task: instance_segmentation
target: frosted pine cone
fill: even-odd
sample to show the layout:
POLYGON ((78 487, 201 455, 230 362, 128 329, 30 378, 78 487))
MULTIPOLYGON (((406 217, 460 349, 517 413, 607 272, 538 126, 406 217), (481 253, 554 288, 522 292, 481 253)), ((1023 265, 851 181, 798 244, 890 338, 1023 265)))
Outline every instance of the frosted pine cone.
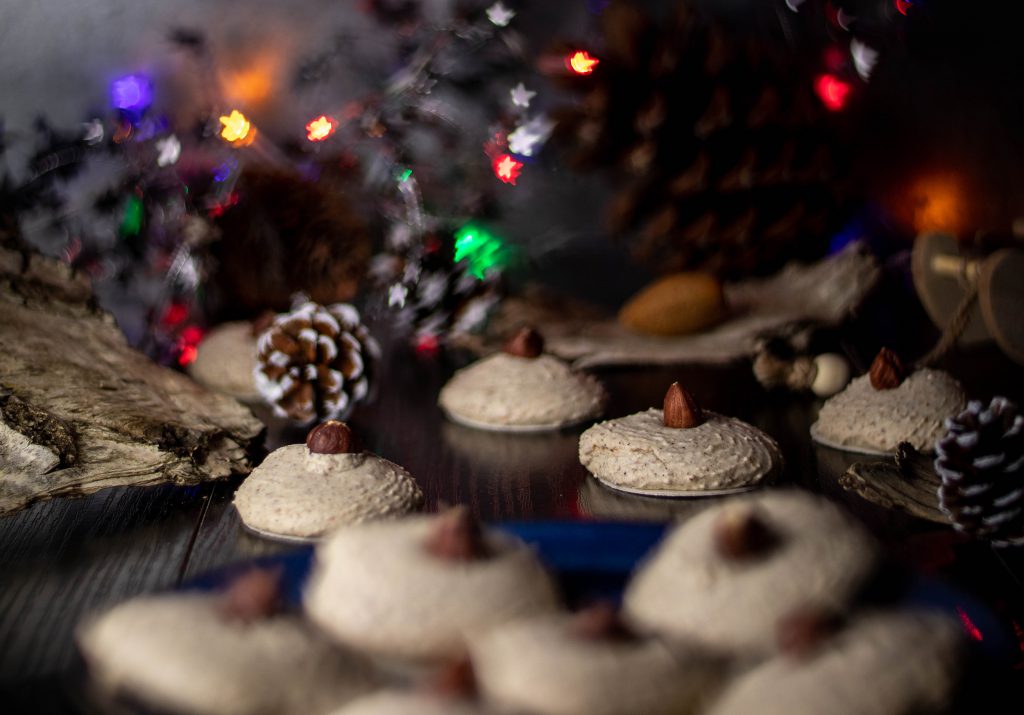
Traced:
POLYGON ((963 412, 946 420, 947 434, 936 443, 935 469, 943 482, 939 490, 940 508, 949 516, 957 530, 992 541, 996 545, 1024 545, 1024 419, 1015 404, 1002 397, 995 397, 987 407, 973 400, 963 412))
POLYGON ((369 392, 373 363, 379 356, 379 347, 360 320, 359 312, 349 304, 320 305, 314 302, 306 302, 292 312, 278 315, 270 326, 260 334, 257 347, 258 363, 254 373, 257 386, 261 394, 272 405, 276 415, 304 425, 316 420, 345 418, 357 402, 364 400, 369 392))

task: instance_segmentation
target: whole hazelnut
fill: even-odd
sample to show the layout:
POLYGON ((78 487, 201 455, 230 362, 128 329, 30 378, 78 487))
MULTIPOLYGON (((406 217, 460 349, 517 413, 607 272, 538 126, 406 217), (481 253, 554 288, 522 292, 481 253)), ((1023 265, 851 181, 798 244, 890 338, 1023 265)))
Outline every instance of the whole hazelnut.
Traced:
POLYGON ((351 429, 343 422, 336 420, 327 420, 310 430, 306 439, 306 445, 311 453, 324 454, 338 454, 355 452, 355 440, 351 429))

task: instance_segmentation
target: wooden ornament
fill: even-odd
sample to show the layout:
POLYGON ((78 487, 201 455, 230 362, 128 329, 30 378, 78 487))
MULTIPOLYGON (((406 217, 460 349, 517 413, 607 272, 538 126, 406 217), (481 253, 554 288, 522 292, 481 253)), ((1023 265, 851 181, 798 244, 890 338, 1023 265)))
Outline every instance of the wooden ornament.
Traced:
POLYGON ((1004 249, 993 254, 982 263, 978 275, 978 301, 983 319, 988 331, 1006 355, 1018 363, 1024 364, 1024 278, 1024 250, 1004 249))
POLYGON ((972 291, 977 291, 977 301, 969 309, 958 338, 960 344, 970 344, 994 339, 1006 355, 1017 362, 1024 364, 1024 319, 1019 315, 1024 302, 1024 250, 1012 248, 1003 249, 983 258, 971 259, 961 255, 956 241, 950 234, 923 234, 915 243, 912 258, 912 269, 915 288, 928 314, 938 327, 946 331, 955 319, 964 301, 972 291))
MULTIPOLYGON (((958 243, 952 235, 941 233, 929 233, 918 236, 913 247, 911 266, 915 289, 927 313, 938 328, 945 329, 953 318, 971 287, 976 275, 977 264, 966 261, 960 256, 958 243)), ((982 317, 979 304, 971 308, 964 330, 958 339, 961 344, 972 344, 991 339, 991 335, 982 317)))

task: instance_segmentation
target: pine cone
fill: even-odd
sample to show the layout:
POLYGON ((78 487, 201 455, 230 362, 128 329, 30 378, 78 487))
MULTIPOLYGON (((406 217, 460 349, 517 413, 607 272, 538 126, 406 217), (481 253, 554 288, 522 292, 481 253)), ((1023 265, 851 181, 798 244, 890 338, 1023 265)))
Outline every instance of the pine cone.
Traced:
POLYGON ((997 396, 985 409, 979 401, 971 401, 963 412, 946 420, 947 434, 936 442, 935 469, 943 482, 939 490, 940 508, 949 516, 957 530, 988 540, 999 546, 1024 544, 1024 419, 1013 402, 997 396))
POLYGON ((317 420, 345 418, 357 402, 364 400, 368 396, 374 361, 379 357, 379 347, 360 320, 359 313, 349 304, 322 305, 307 301, 294 311, 276 317, 270 327, 260 334, 258 341, 258 362, 255 372, 256 383, 260 392, 273 407, 276 415, 304 424, 317 420))
POLYGON ((827 241, 806 239, 823 237, 835 210, 837 142, 829 135, 825 110, 813 94, 813 81, 804 66, 782 53, 773 53, 764 40, 727 32, 683 1, 677 3, 672 19, 656 23, 635 3, 615 1, 602 13, 604 46, 594 51, 601 61, 590 75, 572 81, 586 93, 577 105, 560 113, 556 137, 569 147, 571 160, 579 169, 611 168, 622 185, 608 216, 614 231, 632 236, 635 256, 663 272, 700 269, 728 277, 771 272, 792 258, 813 258, 824 252, 827 241))
POLYGON ((370 254, 370 241, 365 224, 352 207, 349 194, 325 179, 313 181, 291 173, 249 167, 242 175, 236 187, 237 202, 216 219, 215 224, 222 237, 210 247, 218 266, 210 281, 217 292, 224 317, 252 316, 264 310, 284 311, 290 307, 292 294, 300 292, 323 304, 349 301, 355 296, 367 270, 370 254))

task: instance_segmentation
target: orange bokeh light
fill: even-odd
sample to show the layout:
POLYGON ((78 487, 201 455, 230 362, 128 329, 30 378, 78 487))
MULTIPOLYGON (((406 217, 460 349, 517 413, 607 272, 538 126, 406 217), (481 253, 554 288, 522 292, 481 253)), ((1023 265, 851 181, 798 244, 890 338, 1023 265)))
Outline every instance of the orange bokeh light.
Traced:
POLYGON ((231 112, 229 116, 220 116, 219 120, 223 127, 220 133, 222 138, 236 146, 245 146, 252 143, 255 138, 255 130, 251 125, 248 119, 240 112, 236 109, 231 112))
POLYGON ((338 126, 338 121, 325 115, 321 116, 313 120, 306 125, 307 135, 308 140, 312 142, 324 141, 332 135, 338 126))
POLYGON ((916 181, 909 190, 906 205, 913 228, 918 232, 933 231, 944 231, 956 234, 963 229, 966 221, 967 204, 961 182, 956 175, 948 174, 937 174, 924 177, 916 181))
POLYGON ((246 106, 258 105, 271 98, 275 87, 275 79, 278 74, 277 67, 278 63, 275 58, 267 56, 249 60, 244 68, 226 71, 221 74, 221 78, 225 96, 231 102, 246 106))
POLYGON ((600 60, 591 56, 585 51, 579 50, 567 57, 566 62, 570 70, 579 75, 587 75, 592 73, 595 67, 599 64, 600 60))

